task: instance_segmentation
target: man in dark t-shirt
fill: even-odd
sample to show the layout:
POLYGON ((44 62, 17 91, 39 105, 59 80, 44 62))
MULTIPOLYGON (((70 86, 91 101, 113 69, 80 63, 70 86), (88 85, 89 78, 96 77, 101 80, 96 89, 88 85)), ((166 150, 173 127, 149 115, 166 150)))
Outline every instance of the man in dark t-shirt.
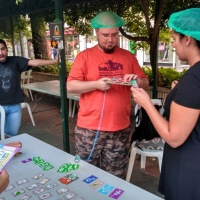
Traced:
POLYGON ((17 135, 20 126, 22 113, 21 108, 21 104, 24 100, 23 99, 23 94, 20 83, 21 79, 21 72, 29 70, 29 66, 42 66, 46 65, 55 64, 58 62, 58 55, 55 60, 33 59, 29 60, 29 59, 17 56, 8 56, 8 49, 6 44, 4 40, 0 39, 0 105, 4 108, 6 117, 5 124, 5 134, 9 137, 17 135))

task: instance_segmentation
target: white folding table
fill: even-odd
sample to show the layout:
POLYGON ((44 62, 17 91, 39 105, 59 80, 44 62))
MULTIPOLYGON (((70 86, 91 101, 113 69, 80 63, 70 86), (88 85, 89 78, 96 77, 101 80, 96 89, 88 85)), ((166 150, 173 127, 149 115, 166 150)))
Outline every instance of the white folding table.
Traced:
MULTIPOLYGON (((25 84, 22 86, 23 88, 38 92, 51 95, 54 96, 60 97, 60 81, 58 80, 54 80, 52 81, 38 82, 27 84, 25 84)), ((69 116, 72 116, 72 100, 79 101, 80 95, 81 94, 71 93, 67 92, 67 97, 69 100, 69 116)))
POLYGON ((27 134, 22 134, 17 136, 7 139, 1 141, 1 144, 6 144, 15 141, 22 141, 22 148, 19 150, 22 154, 14 158, 7 164, 5 168, 8 172, 10 176, 9 188, 12 188, 4 192, 0 195, 0 199, 4 199, 8 200, 15 199, 32 199, 40 199, 41 195, 51 196, 46 200, 69 199, 68 197, 75 195, 71 200, 112 200, 116 199, 121 200, 161 200, 161 198, 150 193, 136 186, 106 172, 82 160, 78 163, 74 163, 74 156, 71 155, 46 143, 27 134), (38 158, 43 159, 42 163, 48 163, 55 167, 45 172, 39 164, 34 164, 33 159, 38 158), (66 172, 58 172, 58 169, 64 164, 79 164, 79 168, 66 172), (78 176, 78 179, 66 185, 60 182, 59 179, 68 175, 71 174, 78 176), (113 191, 118 191, 113 197, 121 193, 123 194, 117 198, 109 197, 113 191), (89 179, 90 176, 97 177, 96 180, 87 184, 84 180, 86 179, 90 181, 92 178, 89 179), (106 184, 110 185, 110 190, 104 190, 106 184), (37 184, 35 188, 30 189, 33 184, 37 184), (41 178, 34 179, 36 175, 41 178), (35 193, 36 190, 42 193, 35 193), (42 174, 42 177, 41 177, 37 174, 42 174), (59 193, 58 191, 63 191, 63 193, 59 193), (101 191, 105 192, 107 194, 103 194, 101 191), (53 185, 55 187, 48 188, 53 185), (13 196, 17 193, 16 197, 13 196), (23 191, 22 195, 20 191, 23 191))

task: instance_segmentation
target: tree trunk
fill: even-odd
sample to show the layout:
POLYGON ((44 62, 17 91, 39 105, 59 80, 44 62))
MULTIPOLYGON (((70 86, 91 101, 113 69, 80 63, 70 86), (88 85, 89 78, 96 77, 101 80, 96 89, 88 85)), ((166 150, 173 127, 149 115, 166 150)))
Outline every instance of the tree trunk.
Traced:
POLYGON ((30 14, 30 18, 32 33, 32 41, 34 49, 35 58, 47 58, 48 56, 46 40, 46 25, 44 17, 41 15, 44 13, 33 13, 35 14, 30 14))
POLYGON ((163 0, 156 0, 155 3, 155 17, 154 24, 155 22, 153 34, 150 34, 151 41, 150 44, 150 61, 152 70, 153 80, 153 89, 152 98, 157 98, 157 89, 159 78, 158 60, 158 50, 159 32, 159 26, 161 17, 161 13, 160 13, 163 8, 164 3, 163 0))

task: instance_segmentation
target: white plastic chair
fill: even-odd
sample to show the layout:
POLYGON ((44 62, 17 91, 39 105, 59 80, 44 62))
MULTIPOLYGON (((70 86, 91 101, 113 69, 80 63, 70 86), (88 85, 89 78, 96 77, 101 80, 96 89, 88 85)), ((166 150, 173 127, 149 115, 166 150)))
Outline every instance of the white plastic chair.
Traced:
POLYGON ((4 139, 5 139, 5 111, 3 107, 1 105, 0 107, 0 113, 1 125, 0 123, 1 127, 0 131, 1 129, 1 140, 4 139))
MULTIPOLYGON (((21 73, 21 86, 25 84, 29 84, 30 83, 30 79, 34 77, 31 76, 32 70, 31 69, 27 71, 21 73)), ((32 93, 33 92, 29 89, 23 89, 23 90, 27 97, 31 98, 32 101, 34 101, 32 93)))
MULTIPOLYGON (((133 168, 136 156, 136 154, 140 154, 141 156, 141 165, 140 167, 145 169, 146 159, 147 155, 149 157, 156 157, 158 158, 159 168, 160 172, 161 170, 162 161, 163 153, 163 149, 155 149, 157 150, 151 149, 146 149, 144 148, 140 149, 140 148, 136 146, 136 142, 134 141, 132 144, 132 146, 128 168, 126 177, 126 181, 130 182, 130 178, 132 173, 133 168)), ((164 109, 163 104, 161 99, 151 99, 151 100, 154 105, 158 105, 162 107, 159 110, 160 114, 163 115, 164 111, 164 109)), ((141 107, 137 104, 135 106, 135 115, 141 107)), ((136 119, 136 127, 138 127, 140 123, 140 121, 137 117, 136 119)))
POLYGON ((32 112, 28 103, 24 102, 22 103, 21 104, 21 108, 24 109, 22 108, 27 108, 29 115, 31 119, 32 125, 35 126, 35 123, 33 117, 32 112))

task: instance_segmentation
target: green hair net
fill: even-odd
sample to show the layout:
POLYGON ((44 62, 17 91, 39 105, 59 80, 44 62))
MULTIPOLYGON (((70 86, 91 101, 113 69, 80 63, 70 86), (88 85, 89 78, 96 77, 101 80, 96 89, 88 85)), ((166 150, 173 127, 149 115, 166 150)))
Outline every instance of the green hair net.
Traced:
POLYGON ((125 23, 125 21, 120 17, 116 14, 109 11, 104 11, 100 12, 97 16, 92 19, 91 24, 92 28, 111 28, 120 27, 124 25, 125 23))
POLYGON ((192 8, 188 9, 174 13, 171 15, 167 23, 168 23, 168 26, 177 32, 191 37, 196 39, 200 41, 200 8, 192 8))

